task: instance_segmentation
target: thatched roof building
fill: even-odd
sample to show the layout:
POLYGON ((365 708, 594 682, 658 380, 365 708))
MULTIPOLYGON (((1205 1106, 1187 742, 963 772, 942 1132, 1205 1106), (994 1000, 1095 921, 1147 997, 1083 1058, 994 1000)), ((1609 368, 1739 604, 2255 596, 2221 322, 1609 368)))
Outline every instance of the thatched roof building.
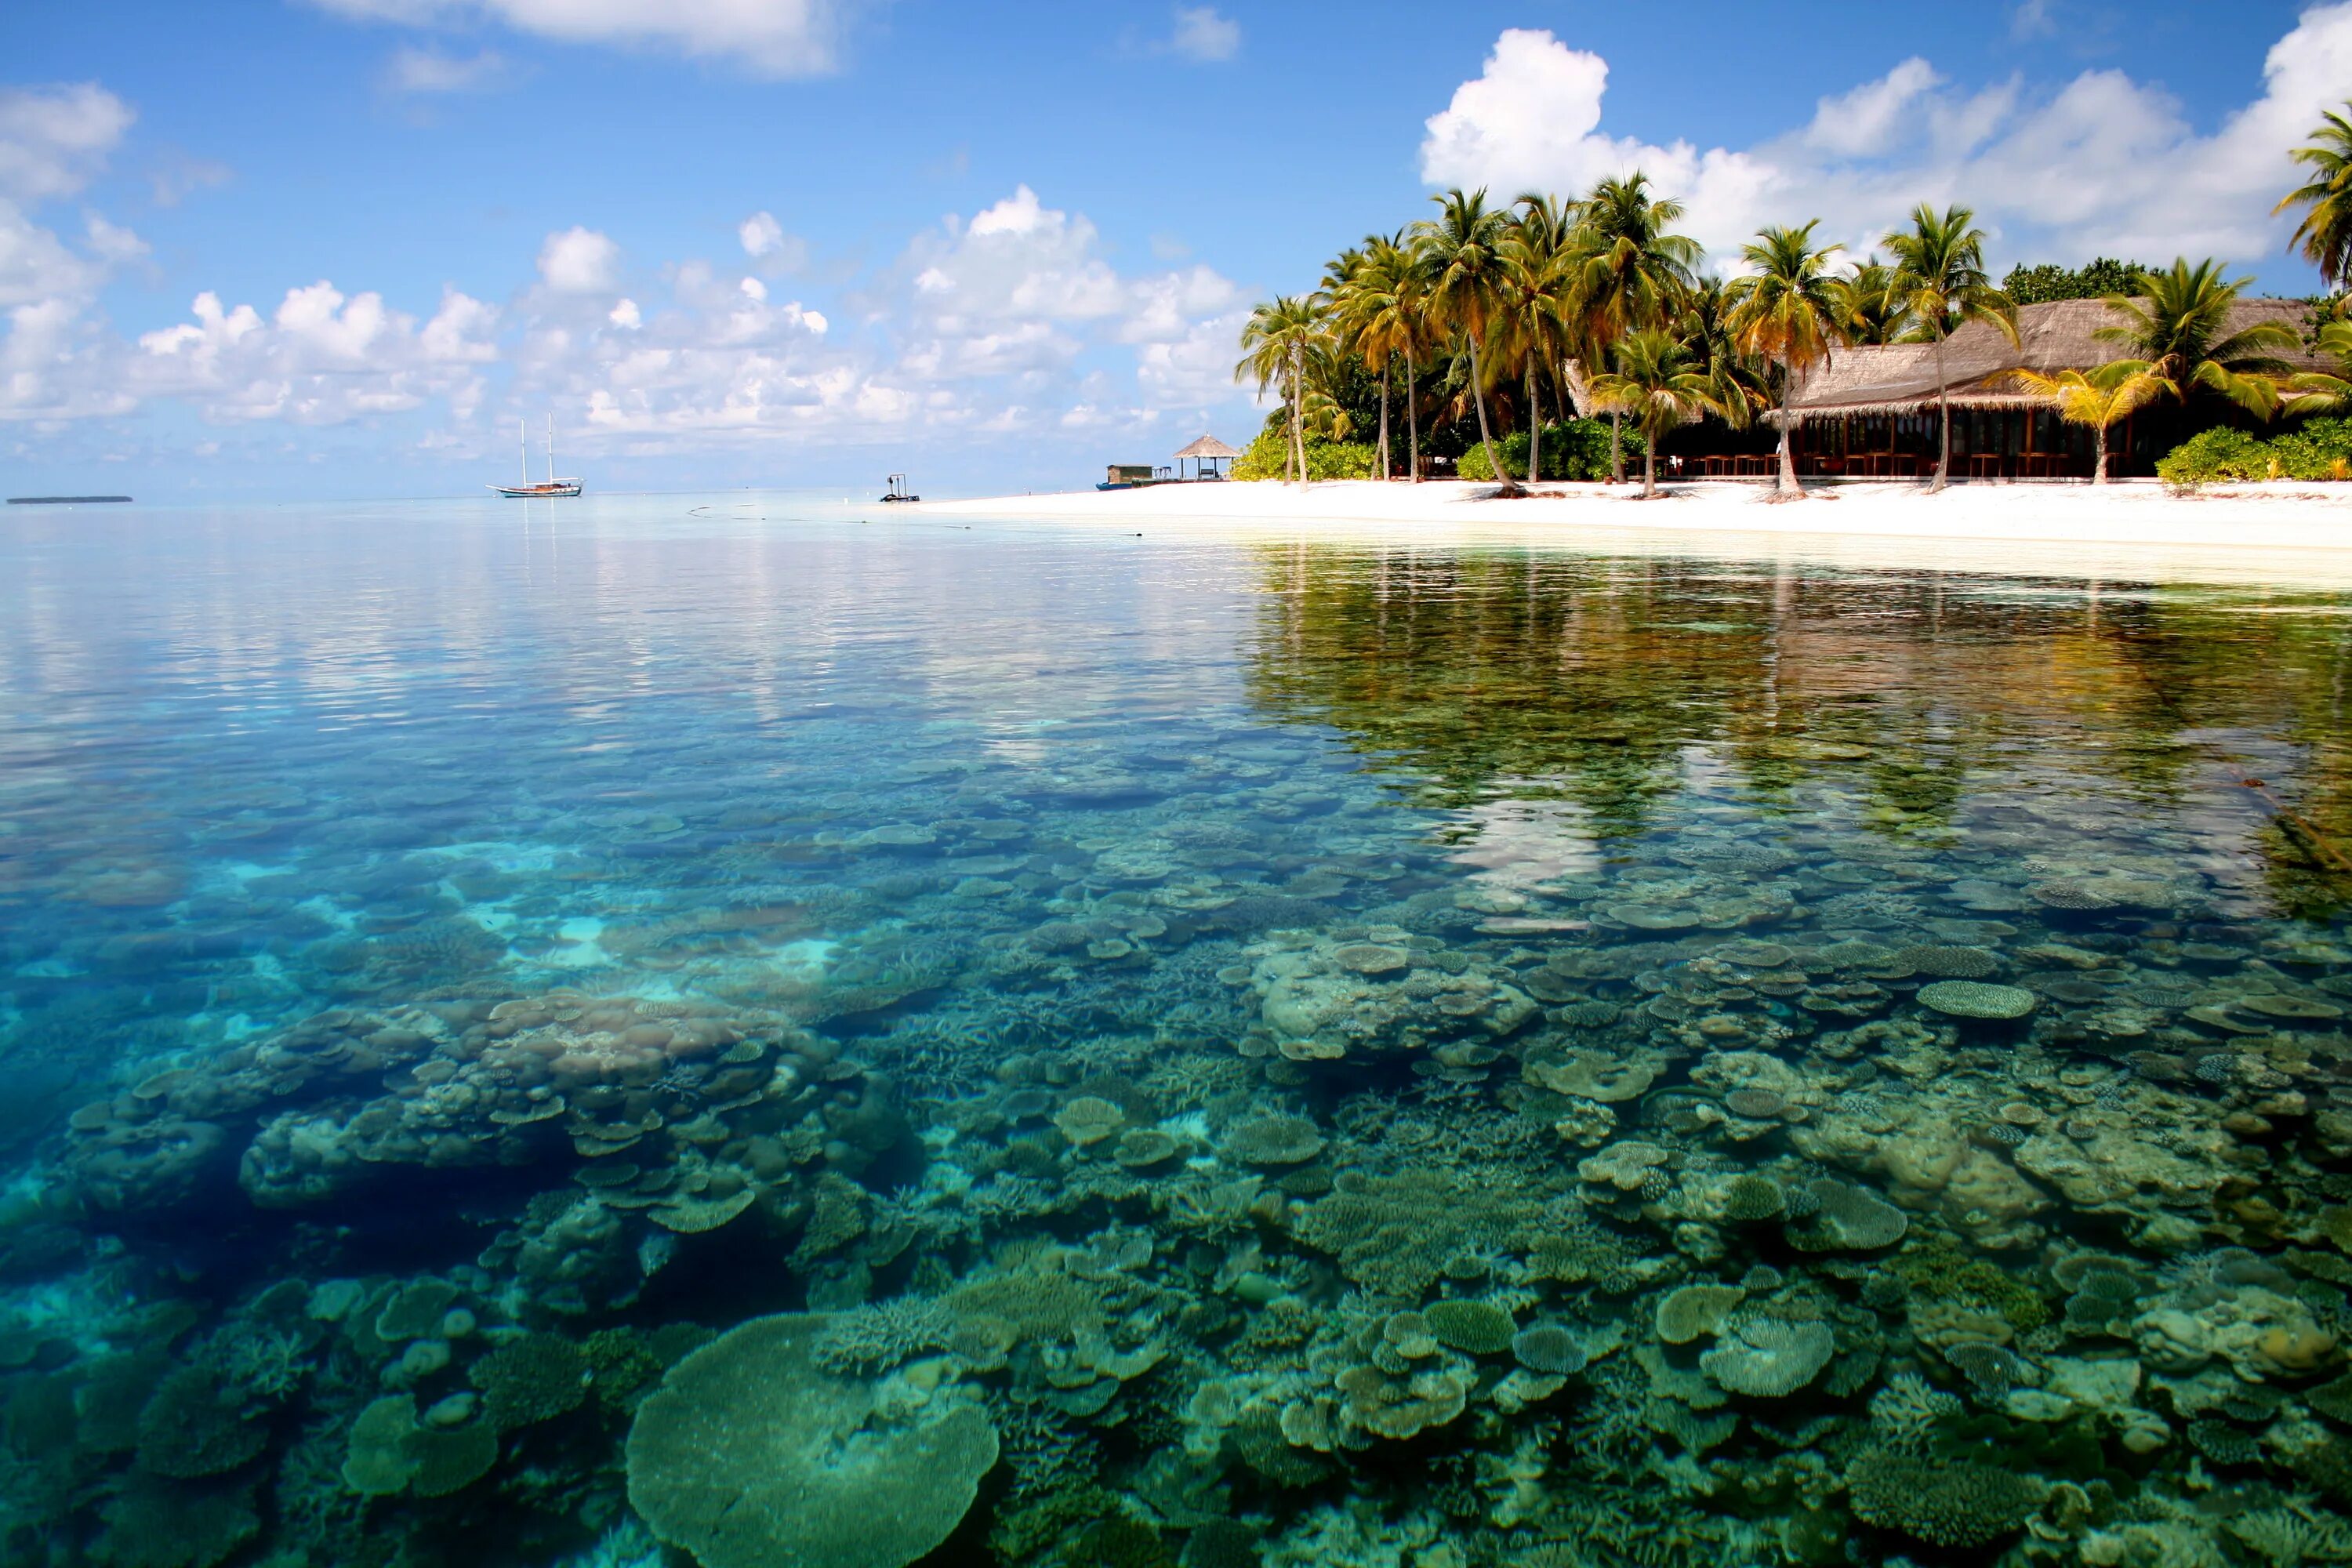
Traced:
POLYGON ((1221 477, 1218 463, 1229 463, 1242 456, 1241 452, 1209 434, 1204 434, 1174 455, 1178 476, 1182 478, 1182 466, 1190 458, 1194 464, 1194 479, 1221 477))
MULTIPOLYGON (((2124 324, 2124 318, 2100 299, 2026 305, 2018 310, 2019 344, 2013 345, 1996 327, 1981 322, 1965 323, 1944 344, 1943 367, 1954 407, 1991 410, 2024 410, 2050 406, 2050 400, 2021 391, 2010 381, 2010 373, 2021 368, 2051 374, 2068 369, 2084 369, 2131 356, 2128 345, 2097 338, 2100 329, 2124 324)), ((1916 412, 1935 405, 1937 396, 1937 352, 1927 343, 1843 348, 1803 377, 1790 401, 1792 409, 1801 419, 1916 412)), ((2290 300, 2247 300, 2233 304, 2228 328, 2233 333, 2262 321, 2276 321, 2303 336, 2305 306, 2290 300)), ((2330 368, 2317 358, 2300 353, 2284 356, 2297 371, 2330 368)))

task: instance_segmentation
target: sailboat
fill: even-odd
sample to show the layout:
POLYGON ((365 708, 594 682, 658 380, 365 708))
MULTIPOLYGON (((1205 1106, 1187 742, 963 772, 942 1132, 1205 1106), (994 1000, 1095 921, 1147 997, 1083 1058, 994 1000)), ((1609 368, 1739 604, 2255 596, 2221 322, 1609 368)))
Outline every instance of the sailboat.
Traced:
POLYGON ((552 458, 552 425, 551 413, 548 418, 547 443, 548 479, 543 483, 533 483, 529 477, 527 426, 519 419, 523 483, 514 486, 493 485, 489 487, 504 497, 524 499, 578 497, 582 492, 582 481, 575 478, 558 479, 555 474, 552 458))

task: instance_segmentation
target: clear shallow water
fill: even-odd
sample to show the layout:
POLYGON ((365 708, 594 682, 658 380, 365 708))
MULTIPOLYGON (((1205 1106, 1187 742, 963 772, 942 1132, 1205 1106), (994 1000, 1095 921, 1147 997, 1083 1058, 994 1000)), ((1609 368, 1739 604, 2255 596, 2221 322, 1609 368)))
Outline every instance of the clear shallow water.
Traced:
POLYGON ((2341 1370, 2352 1125, 2344 1117, 2347 597, 2298 592, 1811 571, 1525 552, 1246 545, 856 515, 780 498, 615 499, 556 510, 469 505, 11 517, 0 545, 0 1435, 11 1562, 653 1562, 657 1533, 706 1562, 1377 1563, 2292 1562, 2333 1552, 2352 1479, 2341 1370))

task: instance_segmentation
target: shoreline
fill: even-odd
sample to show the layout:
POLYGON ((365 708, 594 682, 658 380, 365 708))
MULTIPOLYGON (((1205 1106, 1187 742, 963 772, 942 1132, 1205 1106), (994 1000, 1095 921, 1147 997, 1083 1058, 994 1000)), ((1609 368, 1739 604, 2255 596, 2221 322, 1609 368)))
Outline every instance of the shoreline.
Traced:
POLYGON ((1766 484, 1713 481, 1662 484, 1657 500, 1642 501, 1638 485, 1547 484, 1528 499, 1503 500, 1487 485, 1457 480, 1401 483, 1338 479, 1298 488, 1270 481, 1164 485, 1122 492, 1082 491, 915 503, 903 512, 1121 529, 1171 527, 1206 538, 1370 544, 1549 545, 1594 552, 1800 561, 1859 569, 1925 569, 2109 578, 2182 578, 2352 589, 2352 488, 2284 481, 2180 493, 2155 483, 1958 485, 1932 497, 1921 482, 1850 483, 1811 489, 1802 502, 1770 502, 1766 484))

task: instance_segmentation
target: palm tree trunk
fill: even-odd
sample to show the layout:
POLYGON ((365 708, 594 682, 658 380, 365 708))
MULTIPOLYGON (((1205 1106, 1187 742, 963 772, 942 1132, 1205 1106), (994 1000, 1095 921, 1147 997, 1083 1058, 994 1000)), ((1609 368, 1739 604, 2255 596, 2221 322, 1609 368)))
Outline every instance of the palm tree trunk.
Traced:
POLYGON ((1408 383, 1405 394, 1408 419, 1408 453, 1409 482, 1417 484, 1421 479, 1418 461, 1417 424, 1417 372, 1414 355, 1409 346, 1406 351, 1408 371, 1408 383))
POLYGON ((1944 338, 1939 336, 1936 339, 1934 354, 1938 382, 1939 440, 1939 458, 1929 494, 1941 493, 1947 487, 1950 454, 1950 433, 1948 395, 1944 365, 1944 338))
POLYGON ((2104 485, 2108 482, 2108 431, 2106 426, 2101 425, 2095 427, 2095 458, 2094 484, 2104 485))
POLYGON ((1303 398, 1303 352, 1294 343, 1291 355, 1292 384, 1291 414, 1292 445, 1297 465, 1297 482, 1302 490, 1307 487, 1307 474, 1303 442, 1302 413, 1303 398))
POLYGON ((1381 368, 1379 447, 1380 478, 1385 483, 1391 478, 1389 438, 1389 403, 1390 364, 1388 357, 1384 355, 1381 368))
POLYGON ((1531 357, 1527 371, 1529 408, 1530 447, 1528 481, 1531 486, 1540 479, 1540 411, 1539 390, 1535 359, 1531 357))
POLYGON ((1645 434, 1643 458, 1644 469, 1644 481, 1643 499, 1648 500, 1656 498, 1654 439, 1645 434))
POLYGON ((1478 341, 1474 333, 1469 339, 1473 363, 1473 390, 1481 434, 1481 441, 1486 454, 1491 471, 1499 479, 1504 493, 1510 494, 1515 487, 1503 466, 1491 436, 1486 407, 1483 394, 1483 379, 1478 341))
POLYGON ((1612 483, 1622 483, 1625 478, 1621 439, 1621 412, 1612 409, 1610 414, 1611 425, 1611 460, 1612 483))
POLYGON ((1801 496, 1793 464, 1792 447, 1792 429, 1790 405, 1794 378, 1793 368, 1784 366, 1783 395, 1780 408, 1780 426, 1779 444, 1779 489, 1781 494, 1792 498, 1801 496))

